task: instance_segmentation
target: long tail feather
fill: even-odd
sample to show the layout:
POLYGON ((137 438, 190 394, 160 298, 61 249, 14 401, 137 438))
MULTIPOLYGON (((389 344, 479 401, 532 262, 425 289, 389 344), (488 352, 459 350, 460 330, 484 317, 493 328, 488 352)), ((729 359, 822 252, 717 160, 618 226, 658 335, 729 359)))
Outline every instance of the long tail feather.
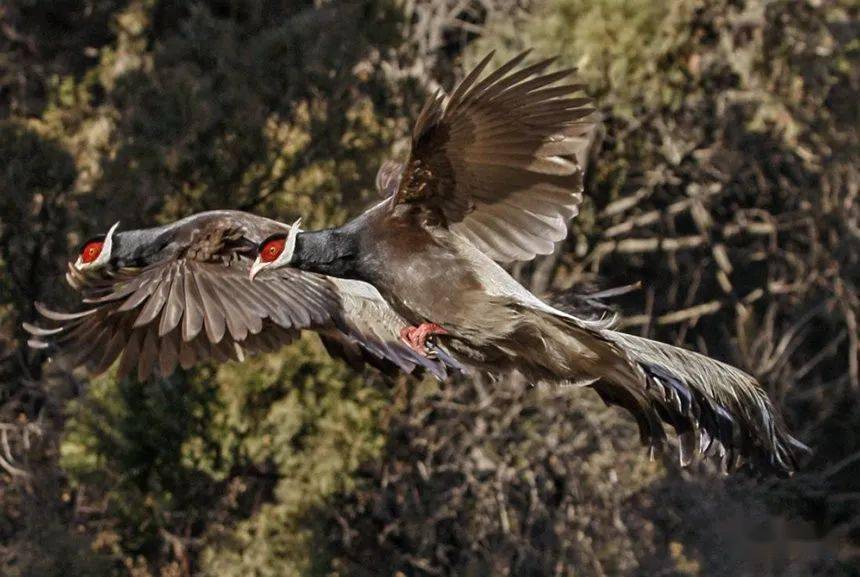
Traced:
MULTIPOLYGON (((632 335, 606 330, 601 335, 622 350, 644 375, 646 392, 650 403, 648 420, 653 420, 654 414, 674 428, 680 439, 680 462, 685 466, 698 455, 717 455, 725 471, 733 470, 747 460, 757 469, 788 475, 797 468, 800 454, 810 451, 808 447, 789 434, 772 403, 754 378, 736 368, 694 352, 632 335)), ((648 434, 653 444, 660 444, 660 433, 648 434)), ((603 397, 602 386, 599 380, 594 386, 603 397)), ((642 415, 636 415, 641 430, 642 415)))

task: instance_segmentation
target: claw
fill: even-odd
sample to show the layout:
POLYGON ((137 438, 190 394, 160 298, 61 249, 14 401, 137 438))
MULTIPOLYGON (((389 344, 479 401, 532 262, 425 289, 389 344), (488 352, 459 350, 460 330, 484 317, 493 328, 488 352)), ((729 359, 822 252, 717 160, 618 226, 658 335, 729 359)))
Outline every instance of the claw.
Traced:
POLYGON ((435 323, 423 323, 417 327, 413 326, 405 327, 400 331, 400 336, 401 340, 417 353, 425 357, 435 355, 434 348, 428 349, 426 345, 428 338, 434 335, 441 335, 448 334, 447 330, 435 323))

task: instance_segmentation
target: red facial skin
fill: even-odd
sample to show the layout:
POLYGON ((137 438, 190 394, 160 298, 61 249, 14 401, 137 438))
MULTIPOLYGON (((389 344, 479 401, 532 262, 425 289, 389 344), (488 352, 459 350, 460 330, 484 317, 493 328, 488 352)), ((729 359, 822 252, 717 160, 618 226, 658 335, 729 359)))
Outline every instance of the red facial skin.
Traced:
POLYGON ((263 262, 272 262, 278 258, 285 248, 286 239, 281 238, 279 239, 274 239, 267 242, 260 250, 260 260, 263 262))
POLYGON ((103 246, 103 241, 89 241, 83 248, 80 254, 81 260, 85 265, 93 262, 100 256, 103 246))

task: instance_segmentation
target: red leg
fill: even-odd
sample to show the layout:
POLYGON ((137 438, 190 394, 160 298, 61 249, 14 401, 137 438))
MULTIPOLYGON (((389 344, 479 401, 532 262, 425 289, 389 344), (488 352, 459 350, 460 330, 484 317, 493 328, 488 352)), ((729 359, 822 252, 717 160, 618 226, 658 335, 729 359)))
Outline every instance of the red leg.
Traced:
POLYGON ((426 341, 429 336, 437 334, 443 335, 449 333, 444 328, 434 323, 423 323, 416 327, 413 326, 401 328, 400 335, 401 340, 408 345, 415 351, 423 356, 427 356, 430 354, 426 347, 426 341))

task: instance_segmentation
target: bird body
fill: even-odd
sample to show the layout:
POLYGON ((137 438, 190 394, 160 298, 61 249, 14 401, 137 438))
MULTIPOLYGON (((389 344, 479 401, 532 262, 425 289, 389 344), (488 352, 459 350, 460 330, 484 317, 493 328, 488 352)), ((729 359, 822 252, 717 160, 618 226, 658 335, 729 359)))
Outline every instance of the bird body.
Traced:
POLYGON ((687 464, 698 454, 717 454, 727 470, 745 460, 781 473, 791 472, 804 446, 786 431, 768 398, 755 380, 738 369, 690 351, 612 330, 609 322, 585 320, 550 306, 522 286, 498 264, 549 253, 566 234, 568 220, 576 214, 581 200, 584 146, 594 122, 588 99, 571 97, 582 85, 559 84, 571 71, 545 72, 551 60, 519 68, 523 54, 482 78, 489 56, 447 96, 438 92, 430 98, 416 121, 409 160, 403 164, 385 163, 377 178, 377 186, 387 198, 340 228, 311 232, 291 231, 291 247, 270 264, 372 283, 400 316, 418 326, 401 334, 420 353, 426 335, 437 334, 462 363, 496 374, 518 371, 534 382, 587 383, 608 403, 623 406, 636 418, 643 441, 654 449, 666 440, 662 422, 674 427, 680 438, 681 464, 687 464))
MULTIPOLYGON (((292 265, 303 270, 364 281, 378 288, 385 299, 401 316, 412 323, 436 322, 445 327, 453 337, 460 337, 463 350, 470 344, 506 340, 525 323, 536 320, 529 315, 539 312, 576 322, 576 318, 546 304, 529 291, 494 261, 459 236, 445 229, 424 227, 414 212, 398 210, 389 200, 377 205, 343 227, 298 234, 292 265)), ((474 361, 478 361, 482 355, 476 349, 474 361)), ((521 364, 521 358, 512 362, 521 364)))

